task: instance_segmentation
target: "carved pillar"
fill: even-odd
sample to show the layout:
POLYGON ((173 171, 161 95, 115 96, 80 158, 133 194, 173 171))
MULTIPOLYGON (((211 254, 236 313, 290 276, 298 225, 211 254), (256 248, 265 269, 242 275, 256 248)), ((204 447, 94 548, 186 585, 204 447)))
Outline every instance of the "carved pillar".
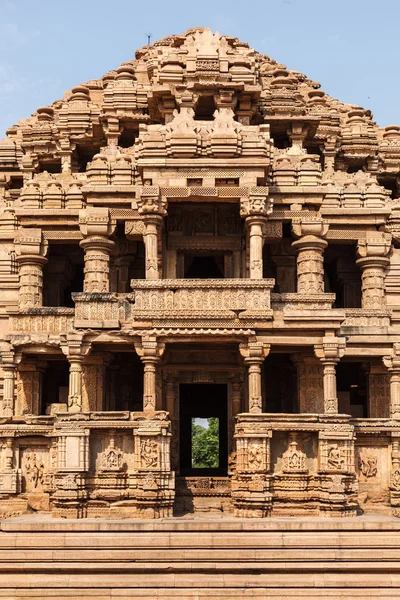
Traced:
POLYGON ((139 214, 143 215, 145 230, 143 235, 146 255, 146 279, 150 279, 155 280, 160 278, 160 268, 158 252, 159 252, 160 231, 162 230, 163 218, 167 213, 167 203, 166 198, 162 197, 160 192, 160 188, 156 186, 144 186, 137 201, 139 214))
POLYGON ((242 387, 242 383, 239 381, 234 381, 232 385, 232 416, 234 417, 241 412, 241 407, 242 387))
POLYGON ((338 403, 336 377, 336 365, 344 354, 345 348, 345 338, 328 337, 324 337, 321 344, 316 344, 314 348, 315 354, 321 361, 323 366, 324 405, 324 413, 329 414, 338 414, 338 403))
POLYGON ((266 356, 268 356, 270 349, 270 345, 255 341, 242 344, 240 344, 239 349, 241 354, 244 358, 245 365, 248 367, 248 380, 249 402, 249 413, 262 413, 262 365, 266 356))
POLYGON ((3 398, 1 415, 5 417, 12 417, 15 412, 15 407, 14 403, 15 397, 15 388, 16 372, 17 366, 21 359, 21 355, 16 353, 12 347, 4 343, 4 348, 0 350, 1 358, 1 366, 3 373, 3 398))
POLYGON ((91 345, 84 341, 84 336, 80 334, 68 334, 62 342, 61 349, 67 357, 70 366, 69 371, 68 413, 77 413, 82 412, 83 405, 82 392, 83 387, 82 382, 82 375, 83 369, 82 364, 85 358, 89 353, 91 349, 91 345))
POLYGON ((20 291, 19 292, 19 308, 23 309, 31 307, 38 307, 43 305, 43 266, 48 262, 45 256, 47 252, 48 244, 43 238, 41 229, 36 229, 20 228, 17 232, 15 238, 16 261, 19 267, 20 291))
POLYGON ((389 372, 390 376, 390 417, 394 419, 400 419, 400 344, 396 342, 393 346, 393 353, 389 356, 383 357, 383 361, 389 372))
POLYGON ((30 414, 37 415, 41 415, 42 379, 42 375, 48 363, 37 359, 35 360, 25 360, 20 363, 17 374, 17 388, 15 414, 20 415, 30 414))
POLYGON ((151 412, 158 409, 157 404, 157 367, 159 364, 165 348, 165 344, 158 342, 156 338, 142 338, 142 342, 138 344, 135 344, 135 348, 144 366, 144 385, 143 410, 151 412))
POLYGON ((357 248, 357 254, 359 257, 356 262, 362 268, 362 308, 371 309, 381 309, 386 307, 385 286, 385 277, 386 271, 389 265, 389 256, 391 249, 391 235, 383 232, 366 232, 366 239, 359 240, 357 248))
POLYGON ((82 379, 82 408, 83 412, 90 411, 101 411, 106 410, 105 403, 106 371, 111 361, 111 354, 106 352, 104 353, 91 353, 85 360, 83 364, 82 379))
POLYGON ((267 188, 261 188, 263 192, 250 194, 248 198, 242 198, 240 205, 240 213, 242 218, 245 218, 248 236, 249 250, 249 277, 252 279, 263 279, 263 229, 266 223, 268 214, 272 213, 272 202, 267 195, 268 191, 267 188))
POLYGON ((85 253, 84 284, 84 292, 109 292, 110 286, 110 276, 109 269, 110 255, 115 243, 108 238, 115 231, 115 224, 111 220, 108 208, 90 208, 79 212, 79 219, 80 230, 84 237, 80 244, 85 253))
POLYGON ((297 292, 304 294, 319 294, 324 293, 324 272, 323 253, 328 244, 324 238, 328 231, 329 226, 326 222, 319 218, 311 218, 293 219, 292 224, 293 233, 298 239, 291 244, 297 253, 297 292))
POLYGON ((302 353, 296 353, 291 357, 297 369, 298 397, 299 413, 320 414, 324 412, 324 397, 323 374, 323 367, 320 361, 313 355, 309 355, 302 353))

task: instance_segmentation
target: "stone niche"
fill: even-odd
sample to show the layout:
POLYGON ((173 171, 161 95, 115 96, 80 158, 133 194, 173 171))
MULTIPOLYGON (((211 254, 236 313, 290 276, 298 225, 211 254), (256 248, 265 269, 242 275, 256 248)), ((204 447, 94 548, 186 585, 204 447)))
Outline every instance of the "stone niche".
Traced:
POLYGON ((317 433, 278 432, 274 431, 271 440, 271 470, 273 474, 272 481, 272 490, 273 498, 272 515, 289 514, 294 515, 307 513, 318 514, 318 499, 316 493, 316 478, 318 474, 318 438, 317 433))
POLYGON ((387 512, 390 505, 389 498, 390 462, 390 440, 385 436, 369 437, 371 436, 359 436, 356 441, 355 452, 355 466, 359 484, 359 490, 358 494, 360 507, 361 510, 369 512, 387 512))
POLYGON ((50 441, 43 438, 22 438, 17 445, 15 456, 18 467, 17 472, 17 476, 18 486, 22 497, 26 500, 27 510, 42 511, 46 511, 50 510, 49 500, 53 487, 54 472, 56 468, 56 457, 55 450, 50 441))

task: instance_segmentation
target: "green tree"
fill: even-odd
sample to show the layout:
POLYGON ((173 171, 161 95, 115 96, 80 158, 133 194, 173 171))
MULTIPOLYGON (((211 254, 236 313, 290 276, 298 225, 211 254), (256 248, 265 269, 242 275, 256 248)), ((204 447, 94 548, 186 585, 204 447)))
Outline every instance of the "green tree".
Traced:
POLYGON ((206 428, 195 423, 195 419, 192 419, 192 468, 219 468, 219 419, 215 417, 207 419, 208 423, 208 427, 206 428))

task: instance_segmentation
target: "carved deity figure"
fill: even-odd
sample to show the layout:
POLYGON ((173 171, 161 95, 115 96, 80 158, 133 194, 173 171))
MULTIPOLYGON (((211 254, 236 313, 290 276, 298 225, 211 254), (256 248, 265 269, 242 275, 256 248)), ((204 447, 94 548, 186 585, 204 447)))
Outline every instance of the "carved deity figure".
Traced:
POLYGON ((337 444, 334 444, 329 448, 327 462, 328 468, 333 469, 342 469, 344 464, 345 464, 345 460, 340 449, 337 444))
POLYGON ((155 440, 151 439, 145 439, 141 441, 140 450, 142 462, 146 468, 154 467, 152 468, 157 467, 158 459, 158 446, 155 440))
POLYGON ((377 474, 377 457, 375 454, 367 453, 359 456, 359 468, 363 475, 368 478, 375 477, 377 474))
POLYGON ((306 461, 306 454, 297 448, 298 445, 296 440, 291 440, 289 444, 289 448, 283 455, 282 460, 283 464, 282 471, 285 473, 302 473, 307 472, 306 461))
POLYGON ((249 444, 248 449, 248 463, 249 467, 253 470, 257 470, 261 468, 263 464, 263 457, 262 446, 258 443, 252 443, 254 444, 249 444))
POLYGON ((43 461, 41 458, 37 457, 36 453, 32 451, 27 453, 25 457, 25 465, 24 469, 26 482, 35 489, 41 487, 43 481, 45 466, 43 461))

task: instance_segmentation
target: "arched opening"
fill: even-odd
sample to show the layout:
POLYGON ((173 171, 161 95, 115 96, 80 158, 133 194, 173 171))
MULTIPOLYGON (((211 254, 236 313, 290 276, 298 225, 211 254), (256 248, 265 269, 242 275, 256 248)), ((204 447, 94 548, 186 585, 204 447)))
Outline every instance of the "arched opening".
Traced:
POLYGON ((195 120, 214 120, 214 113, 216 109, 214 99, 212 95, 207 95, 205 96, 200 96, 197 103, 195 113, 195 120))

